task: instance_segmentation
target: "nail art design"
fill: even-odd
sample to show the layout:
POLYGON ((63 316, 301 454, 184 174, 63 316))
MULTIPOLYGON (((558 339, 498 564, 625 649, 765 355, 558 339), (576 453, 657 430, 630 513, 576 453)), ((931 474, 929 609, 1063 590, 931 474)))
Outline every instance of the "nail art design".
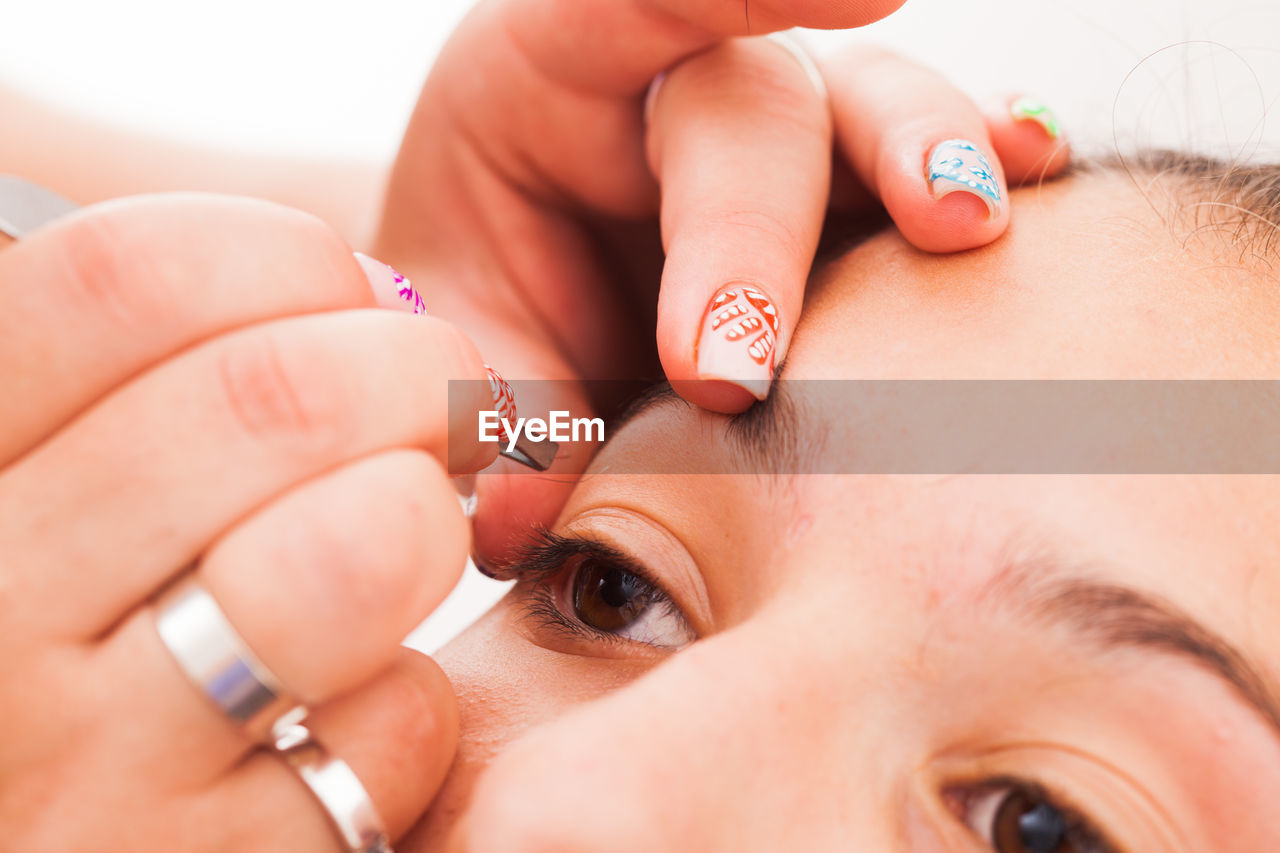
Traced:
POLYGON ((388 267, 392 273, 399 298, 410 306, 413 314, 420 314, 425 313, 426 309, 425 303, 421 296, 412 285, 407 278, 392 268, 388 267))
POLYGON ((981 198, 987 205, 990 216, 994 218, 999 212, 1002 199, 1000 188, 989 160, 976 145, 964 139, 950 139, 937 144, 929 154, 927 171, 934 197, 940 199, 955 191, 968 192, 981 198))
POLYGON ((709 303, 703 322, 698 344, 698 378, 727 380, 742 387, 760 399, 767 396, 775 365, 776 345, 780 322, 776 307, 761 290, 745 285, 729 285, 718 292, 709 303))
POLYGON ((392 267, 357 251, 355 256, 369 279, 378 303, 382 307, 411 311, 414 315, 427 312, 425 302, 408 279, 392 267))
MULTIPOLYGON (((513 389, 495 370, 486 364, 485 369, 487 373, 491 392, 493 396, 495 409, 500 418, 512 423, 516 422, 516 407, 513 389)), ((503 441, 507 440, 507 431, 500 421, 499 428, 503 441)))
POLYGON ((1018 121, 1033 121, 1040 125, 1051 139, 1058 139, 1061 135, 1061 128, 1056 115, 1045 103, 1036 98, 1029 96, 1024 96, 1015 100, 1010 106, 1010 112, 1013 118, 1018 121))
POLYGON ((558 451, 558 443, 549 439, 533 441, 520 433, 514 392, 511 386, 492 368, 485 364, 496 413, 500 419, 498 427, 499 437, 499 454, 538 471, 545 471, 553 462, 558 451), (509 432, 502 422, 502 418, 516 426, 517 440, 512 444, 509 432))

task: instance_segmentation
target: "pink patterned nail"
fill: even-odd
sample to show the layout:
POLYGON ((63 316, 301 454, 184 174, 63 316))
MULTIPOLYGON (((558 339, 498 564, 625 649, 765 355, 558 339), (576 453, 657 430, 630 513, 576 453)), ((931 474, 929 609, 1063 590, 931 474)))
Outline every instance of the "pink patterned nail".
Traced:
POLYGON ((390 266, 359 252, 354 252, 355 257, 365 272, 369 280, 378 304, 382 307, 406 311, 416 314, 426 313, 425 302, 407 278, 390 266))
POLYGON ((740 386, 759 399, 767 397, 775 365, 776 346, 780 322, 775 304, 758 288, 745 285, 728 285, 717 292, 710 301, 702 323, 697 352, 698 378, 724 380, 740 386))

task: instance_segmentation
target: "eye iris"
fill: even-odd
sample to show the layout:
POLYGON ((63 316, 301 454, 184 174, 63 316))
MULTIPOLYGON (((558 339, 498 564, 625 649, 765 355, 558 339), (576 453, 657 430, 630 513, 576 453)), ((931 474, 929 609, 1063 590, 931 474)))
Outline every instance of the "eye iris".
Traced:
POLYGON ((628 626, 642 613, 648 602, 647 584, 639 577, 618 567, 606 565, 594 560, 587 560, 579 567, 573 591, 575 615, 585 623, 600 630, 610 632, 618 631, 628 626))
POLYGON ((994 819, 994 840, 998 853, 1073 853, 1076 848, 1069 838, 1070 827, 1062 813, 1049 802, 1022 791, 1012 791, 1001 805, 994 819))

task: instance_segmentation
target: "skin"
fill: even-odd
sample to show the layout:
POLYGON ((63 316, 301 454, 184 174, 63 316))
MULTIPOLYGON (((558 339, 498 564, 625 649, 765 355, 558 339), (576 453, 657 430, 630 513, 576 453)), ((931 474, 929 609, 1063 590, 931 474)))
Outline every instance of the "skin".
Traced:
MULTIPOLYGON (((760 39, 711 46, 744 26, 718 3, 619 4, 611 0, 491 0, 480 8, 433 70, 392 178, 373 252, 413 276, 432 317, 373 309, 407 306, 395 272, 350 250, 365 241, 369 177, 344 170, 321 182, 306 164, 257 164, 134 141, 20 101, 14 111, 42 129, 0 146, 0 164, 86 203, 137 190, 212 187, 274 197, 335 218, 332 225, 289 208, 225 195, 161 194, 108 200, 0 247, 0 397, 13 400, 0 431, 0 571, 0 700, 10 724, 0 742, 0 821, 13 845, 52 849, 331 849, 338 843, 321 807, 290 770, 217 712, 179 670, 155 631, 153 598, 177 576, 194 573, 285 692, 307 706, 315 736, 353 768, 395 840, 421 815, 451 763, 458 724, 451 686, 437 664, 398 645, 453 587, 467 551, 500 555, 555 514, 589 453, 561 454, 554 477, 487 477, 473 524, 463 518, 450 477, 488 466, 495 447, 476 443, 475 412, 492 404, 483 360, 519 379, 638 375, 624 365, 690 364, 708 295, 725 283, 755 282, 781 306, 780 353, 795 322, 827 202, 866 212, 880 201, 908 235, 949 242, 919 248, 963 250, 996 239, 1010 220, 961 193, 934 200, 919 162, 938 139, 964 135, 1021 165, 1006 172, 1014 183, 1063 165, 1066 150, 1042 133, 1011 139, 1008 109, 986 117, 959 91, 903 61, 872 53, 877 77, 909 79, 875 122, 854 122, 885 96, 854 73, 860 53, 832 67, 830 104, 792 53, 760 39), (61 168, 67 152, 90 136, 101 143, 100 174, 61 168), (618 309, 632 299, 659 305, 657 347, 645 345, 647 319, 618 309), (655 72, 667 68, 666 81, 645 122, 644 93, 655 72), (447 381, 470 378, 466 400, 443 405, 447 381), (593 38, 598 29, 620 34, 628 56, 593 38), (632 244, 602 263, 600 237, 632 244), (633 272, 635 289, 619 286, 618 269, 633 272), (562 36, 593 50, 560 50, 562 36), (924 110, 929 126, 909 125, 924 110)), ((864 23, 897 7, 895 0, 833 4, 752 2, 752 27, 864 23)))
MULTIPOLYGON (((1186 657, 1146 648, 1109 648, 1085 627, 1027 612, 1036 586, 1074 575, 1152 593, 1241 648, 1272 687, 1280 677, 1280 627, 1265 615, 1280 607, 1280 488, 1265 476, 803 476, 778 478, 588 473, 570 497, 555 530, 602 540, 644 563, 684 613, 699 639, 680 652, 566 635, 529 616, 527 581, 438 656, 459 695, 460 744, 440 797, 398 850, 439 851, 980 851, 991 849, 965 823, 967 803, 955 790, 1000 776, 1034 780, 1090 819, 1120 850, 1180 853, 1276 849, 1280 828, 1263 818, 1280 795, 1280 734, 1235 688, 1186 657)), ((947 259, 921 254, 893 230, 872 238, 817 275, 783 376, 792 378, 1269 378, 1280 368, 1274 324, 1280 293, 1264 275, 1243 268, 1213 240, 1187 242, 1169 230, 1123 175, 1086 175, 1016 194, 1017 221, 1003 240, 947 259)), ((670 401, 640 414, 603 449, 593 468, 645 472, 659 463, 733 464, 725 417, 670 401)), ((825 435, 824 453, 857 453, 857 421, 815 404, 805 410, 802 443, 825 435)))

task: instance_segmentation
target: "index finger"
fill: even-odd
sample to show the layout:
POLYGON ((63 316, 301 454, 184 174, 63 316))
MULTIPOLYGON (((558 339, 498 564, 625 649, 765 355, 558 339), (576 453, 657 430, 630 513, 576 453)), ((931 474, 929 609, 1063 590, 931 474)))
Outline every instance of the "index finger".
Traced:
POLYGON ((370 281, 338 234, 313 217, 278 205, 233 197, 168 195, 126 199, 97 206, 57 222, 0 251, 0 374, 0 399, 23 403, 7 407, 0 435, 0 462, 26 449, 112 389, 159 360, 218 334, 258 322, 299 314, 373 305, 370 281))

